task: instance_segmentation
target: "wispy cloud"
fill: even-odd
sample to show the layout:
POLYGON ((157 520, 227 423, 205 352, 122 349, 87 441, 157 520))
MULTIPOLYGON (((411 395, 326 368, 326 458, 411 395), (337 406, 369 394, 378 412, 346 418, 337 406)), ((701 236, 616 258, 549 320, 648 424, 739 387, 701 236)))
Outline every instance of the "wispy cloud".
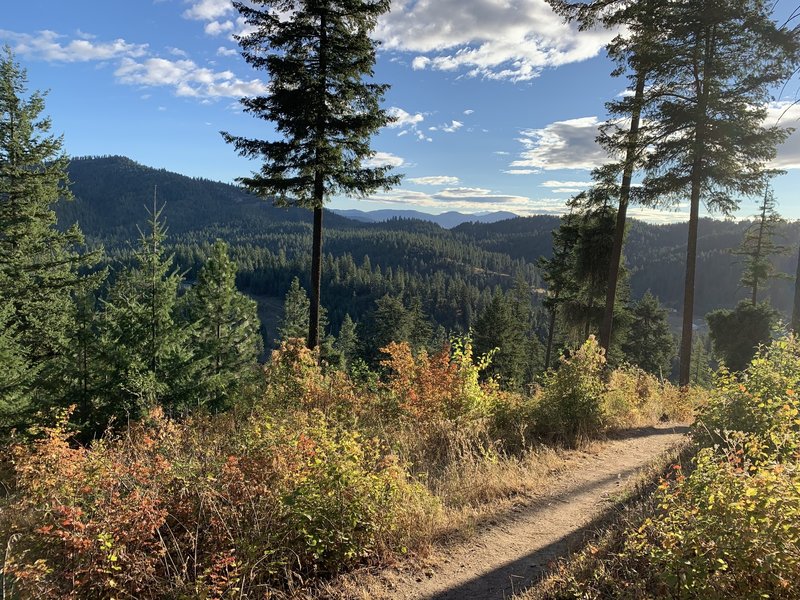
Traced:
POLYGON ((388 152, 376 152, 372 158, 363 162, 364 166, 369 167, 377 167, 388 166, 397 168, 407 164, 403 158, 388 152))
POLYGON ((456 185, 460 182, 458 177, 450 176, 428 176, 424 177, 408 178, 405 181, 419 185, 441 186, 444 185, 456 185))
POLYGON ((121 38, 108 42, 98 42, 88 38, 88 34, 82 33, 80 39, 67 40, 65 36, 49 30, 40 31, 35 34, 21 33, 0 29, 0 38, 11 45, 16 53, 29 59, 69 63, 109 60, 124 57, 140 58, 147 53, 148 45, 130 43, 121 38))
POLYGON ((224 21, 212 21, 206 24, 204 28, 205 33, 211 36, 216 36, 228 32, 232 31, 234 29, 234 25, 232 21, 228 20, 224 21))
POLYGON ((540 186, 548 189, 554 193, 577 194, 593 186, 593 182, 579 181, 565 181, 549 180, 540 183, 540 186))
POLYGON ((184 11, 183 15, 185 18, 197 20, 215 20, 225 16, 234 10, 231 0, 193 0, 190 7, 184 11))
POLYGON ((237 50, 223 46, 219 46, 216 52, 217 56, 236 56, 240 53, 237 50))
POLYGON ((594 57, 615 33, 602 30, 579 32, 556 15, 544 0, 517 0, 513 2, 490 0, 441 0, 421 2, 414 0, 394 0, 391 11, 380 22, 376 33, 386 49, 417 54, 411 62, 413 70, 430 69, 445 71, 463 71, 469 76, 512 81, 527 81, 537 76, 542 68, 561 65, 594 57))
POLYGON ((554 122, 540 129, 530 129, 521 131, 518 140, 524 147, 519 159, 509 164, 512 169, 536 168, 546 170, 569 169, 578 169, 589 170, 608 162, 608 155, 596 141, 600 121, 596 116, 587 117, 554 122))
POLYGON ((771 166, 780 169, 800 169, 800 103, 783 101, 772 103, 768 106, 766 124, 795 129, 784 143, 779 146, 777 156, 771 166))
POLYGON ((150 87, 163 86, 172 87, 178 96, 203 98, 229 97, 236 98, 263 94, 267 92, 267 86, 259 80, 255 79, 247 81, 238 78, 230 71, 216 71, 200 66, 188 59, 173 61, 161 58, 150 58, 140 61, 124 58, 114 73, 121 83, 150 87))

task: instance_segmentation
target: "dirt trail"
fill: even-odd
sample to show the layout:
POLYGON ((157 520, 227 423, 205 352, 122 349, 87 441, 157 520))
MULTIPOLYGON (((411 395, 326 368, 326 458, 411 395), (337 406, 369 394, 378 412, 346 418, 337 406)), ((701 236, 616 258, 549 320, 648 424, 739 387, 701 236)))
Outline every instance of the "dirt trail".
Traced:
POLYGON ((390 598, 437 600, 486 600, 505 599, 528 588, 543 576, 549 563, 579 546, 592 525, 608 510, 619 495, 634 484, 639 473, 661 455, 677 445, 684 439, 686 429, 681 427, 663 427, 637 430, 604 444, 596 453, 581 453, 573 459, 543 495, 515 508, 507 515, 499 518, 496 523, 480 531, 467 543, 440 550, 434 558, 436 566, 423 574, 395 572, 384 574, 381 593, 375 595, 390 598))

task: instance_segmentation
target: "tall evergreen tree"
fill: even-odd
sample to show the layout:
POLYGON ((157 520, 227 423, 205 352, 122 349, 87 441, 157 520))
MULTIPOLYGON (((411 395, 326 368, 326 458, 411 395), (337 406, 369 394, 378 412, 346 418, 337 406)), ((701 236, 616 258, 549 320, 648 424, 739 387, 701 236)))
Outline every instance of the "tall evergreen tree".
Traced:
POLYGON ((76 225, 64 231, 56 229, 56 215, 52 208, 55 203, 70 198, 66 169, 68 161, 62 150, 63 139, 51 134, 51 119, 43 116, 45 95, 39 92, 28 93, 26 72, 16 62, 7 46, 0 54, 0 306, 4 307, 4 317, 14 330, 7 339, 7 348, 11 347, 10 337, 15 338, 14 346, 25 355, 14 360, 20 365, 28 365, 18 375, 29 374, 15 384, 17 402, 24 396, 36 399, 37 408, 63 400, 63 357, 68 345, 68 334, 71 329, 71 295, 80 282, 79 267, 90 263, 95 257, 78 252, 84 239, 76 225), (18 385, 28 389, 24 394, 18 385))
POLYGON ((644 166, 645 177, 640 191, 645 202, 652 204, 666 200, 681 201, 688 197, 690 208, 680 361, 680 385, 687 385, 690 377, 699 210, 702 200, 709 209, 728 214, 738 206, 738 196, 762 193, 770 173, 766 166, 774 156, 776 145, 787 136, 783 129, 763 126, 770 87, 790 76, 797 61, 798 44, 797 33, 777 26, 771 19, 768 4, 762 0, 680 0, 658 7, 658 26, 666 33, 649 46, 648 79, 655 93, 642 115, 648 124, 648 149, 644 166))
POLYGON ((414 332, 414 318, 412 314, 404 304, 401 298, 387 294, 375 301, 374 309, 368 315, 365 324, 365 331, 362 340, 362 355, 370 364, 377 365, 385 356, 379 351, 391 342, 410 342, 414 332))
POLYGON ((158 404, 174 410, 184 410, 196 405, 198 400, 198 370, 203 367, 202 362, 194 358, 190 350, 190 329, 180 322, 178 312, 178 291, 183 279, 173 265, 173 256, 166 253, 165 244, 166 230, 161 219, 162 209, 154 208, 149 220, 149 232, 141 234, 139 247, 134 251, 134 264, 122 270, 111 287, 105 302, 101 335, 106 368, 106 382, 112 391, 107 400, 110 404, 104 408, 109 417, 126 418, 138 418, 158 404))
POLYGON ((485 371, 485 375, 498 377, 505 386, 514 388, 524 384, 527 373, 527 341, 525 335, 527 327, 519 321, 519 315, 513 302, 502 290, 497 289, 490 303, 476 321, 473 334, 473 344, 475 356, 480 357, 494 351, 491 363, 485 371))
POLYGON ((14 428, 23 427, 27 424, 26 419, 31 399, 31 389, 30 382, 34 380, 38 373, 38 369, 30 364, 20 343, 16 324, 12 320, 12 304, 0 304, 0 363, 1 367, 0 372, 0 435, 5 433, 14 428))
POLYGON ((598 140, 611 156, 622 158, 595 170, 593 174, 598 190, 618 198, 613 242, 609 261, 604 312, 599 334, 600 345, 609 353, 611 346, 615 315, 618 311, 617 291, 619 287, 628 208, 631 201, 631 193, 634 172, 642 157, 641 114, 646 101, 646 86, 650 60, 649 49, 652 39, 662 33, 656 25, 655 12, 658 8, 656 0, 640 0, 632 2, 624 0, 595 0, 588 2, 573 2, 569 0, 547 0, 557 12, 569 20, 578 21, 582 30, 590 29, 600 24, 607 28, 617 29, 623 26, 624 32, 615 37, 607 47, 608 56, 618 64, 612 74, 618 76, 627 73, 634 93, 608 102, 606 106, 612 117, 602 128, 598 140))
POLYGON ((357 358, 357 353, 359 342, 355 323, 351 318, 349 314, 345 314, 344 318, 334 345, 334 349, 339 353, 345 366, 351 364, 353 360, 357 358))
POLYGON ((623 346, 623 350, 627 359, 647 372, 664 377, 669 376, 672 360, 675 355, 675 341, 671 332, 667 318, 667 311, 661 307, 660 303, 654 295, 648 291, 632 308, 630 329, 628 338, 623 346))
POLYGON ((549 320, 544 369, 549 369, 552 357, 556 331, 558 313, 561 305, 568 301, 574 292, 574 281, 572 275, 574 263, 574 248, 579 237, 578 216, 571 213, 562 217, 558 229, 553 231, 553 254, 551 258, 540 258, 537 263, 543 278, 548 287, 548 295, 542 303, 549 313, 549 320))
POLYGON ((322 227, 323 205, 334 194, 363 196, 381 188, 387 189, 399 182, 399 177, 389 175, 389 166, 372 166, 369 161, 375 155, 369 145, 369 138, 392 119, 378 106, 388 86, 365 82, 363 78, 373 76, 377 43, 368 37, 379 17, 390 9, 390 0, 253 0, 233 3, 253 32, 237 37, 245 59, 253 68, 266 70, 270 77, 270 94, 240 100, 247 112, 272 122, 283 139, 279 141, 268 141, 223 134, 226 141, 234 144, 240 155, 264 160, 261 171, 239 181, 262 196, 274 195, 278 203, 304 206, 314 210, 311 286, 308 347, 317 348, 320 338, 320 301, 322 254, 322 227))
POLYGON ((784 273, 779 273, 770 260, 772 256, 784 254, 788 248, 775 243, 776 227, 784 221, 775 209, 774 193, 768 187, 759 206, 759 212, 755 221, 746 231, 742 243, 739 248, 735 250, 734 254, 744 257, 744 266, 741 283, 745 287, 751 289, 751 303, 755 305, 758 301, 758 294, 760 286, 771 279, 787 277, 784 273))
POLYGON ((97 420, 98 410, 104 398, 111 394, 113 390, 103 378, 103 349, 99 339, 102 316, 99 309, 98 290, 97 281, 87 280, 75 294, 72 309, 72 321, 74 325, 69 334, 68 350, 65 354, 65 381, 66 395, 76 408, 72 420, 78 431, 88 436, 97 433, 103 422, 97 420))
POLYGON ((236 266, 229 257, 227 243, 217 240, 208 259, 199 274, 197 282, 184 297, 191 326, 194 360, 200 360, 201 368, 199 373, 200 393, 205 397, 199 401, 212 410, 220 410, 231 406, 248 383, 254 383, 257 375, 257 362, 263 348, 256 302, 243 294, 236 289, 236 266))

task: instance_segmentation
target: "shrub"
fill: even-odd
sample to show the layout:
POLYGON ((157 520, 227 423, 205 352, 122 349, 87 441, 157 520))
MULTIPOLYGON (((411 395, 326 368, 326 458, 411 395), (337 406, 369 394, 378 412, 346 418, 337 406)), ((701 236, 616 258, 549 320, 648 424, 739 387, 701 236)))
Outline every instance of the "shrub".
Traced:
POLYGON ((435 519, 436 505, 420 485, 408 481, 399 463, 378 441, 338 427, 321 413, 270 418, 254 414, 243 422, 230 415, 194 418, 179 424, 154 413, 147 424, 133 426, 123 437, 101 439, 88 448, 72 447, 62 426, 47 431, 47 436, 33 444, 14 448, 16 487, 0 517, 0 539, 9 548, 3 576, 19 598, 112 597, 160 598, 177 597, 218 598, 284 587, 312 575, 328 575, 393 550, 410 539, 398 524, 435 519))
POLYGON ((800 400, 797 395, 800 384, 800 340, 795 337, 789 337, 776 342, 759 352, 744 372, 737 377, 723 370, 718 377, 716 388, 707 405, 698 411, 698 417, 694 432, 696 438, 701 444, 708 445, 722 441, 728 431, 738 431, 752 434, 751 449, 755 449, 758 440, 758 452, 767 460, 772 460, 776 452, 780 458, 795 455, 800 448, 800 400))
POLYGON ((602 404, 605 389, 602 379, 602 370, 605 364, 605 357, 593 335, 569 358, 562 357, 560 367, 554 372, 548 373, 545 379, 542 393, 535 416, 537 429, 542 436, 573 442, 580 437, 589 436, 599 431, 604 425, 602 404))
POLYGON ((797 597, 800 572, 800 476, 795 465, 788 467, 780 463, 756 466, 746 459, 753 437, 742 436, 723 447, 702 449, 696 458, 694 471, 687 477, 678 476, 663 483, 657 499, 659 511, 655 517, 646 520, 628 539, 623 558, 640 566, 639 576, 650 580, 649 591, 663 597, 734 598, 759 597, 797 597))
POLYGON ((388 356, 381 363, 389 373, 384 388, 403 417, 417 421, 428 421, 440 418, 451 420, 466 420, 484 417, 491 414, 493 407, 493 392, 496 386, 479 384, 479 374, 488 364, 488 358, 481 359, 477 365, 473 363, 472 346, 469 339, 454 341, 452 346, 446 346, 431 356, 424 349, 414 356, 408 343, 391 343, 380 350, 388 356))

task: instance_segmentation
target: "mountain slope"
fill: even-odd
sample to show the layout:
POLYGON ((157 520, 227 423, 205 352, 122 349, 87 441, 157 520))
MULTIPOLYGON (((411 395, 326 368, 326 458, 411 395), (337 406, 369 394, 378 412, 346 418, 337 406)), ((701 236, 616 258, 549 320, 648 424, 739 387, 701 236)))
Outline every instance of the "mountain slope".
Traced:
MULTIPOLYGON (((310 221, 310 211, 298 208, 275 208, 269 202, 254 196, 233 185, 180 175, 165 170, 148 167, 121 156, 74 158, 69 165, 69 175, 72 182, 71 189, 75 198, 73 202, 59 204, 57 211, 60 223, 65 225, 78 222, 89 239, 102 239, 107 243, 117 238, 127 240, 138 234, 135 226, 146 223, 148 210, 152 210, 154 193, 157 187, 157 201, 159 206, 164 205, 164 215, 171 233, 178 234, 224 223, 225 225, 310 221)), ((327 219, 329 227, 355 224, 330 212, 327 219)))

